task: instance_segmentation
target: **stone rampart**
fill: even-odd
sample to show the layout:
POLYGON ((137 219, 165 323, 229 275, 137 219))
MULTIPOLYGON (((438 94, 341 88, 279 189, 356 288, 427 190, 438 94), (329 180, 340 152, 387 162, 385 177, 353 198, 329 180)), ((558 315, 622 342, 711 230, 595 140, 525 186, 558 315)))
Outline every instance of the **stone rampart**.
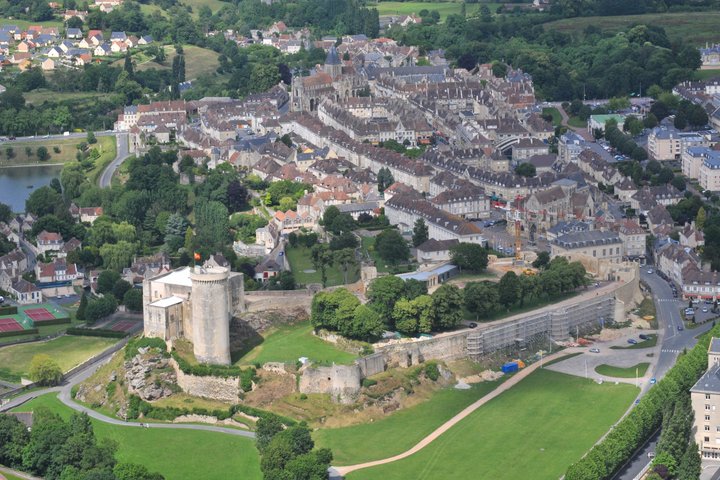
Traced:
POLYGON ((301 393, 329 393, 334 401, 341 403, 348 404, 352 403, 357 400, 360 391, 362 375, 359 365, 353 365, 348 366, 340 365, 334 365, 329 367, 311 367, 304 370, 300 380, 299 389, 301 393))
POLYGON ((259 291, 245 292, 246 311, 251 312, 256 312, 268 310, 302 308, 309 312, 314 292, 310 290, 293 290, 291 291, 259 291))
POLYGON ((170 363, 174 369, 176 374, 178 386, 186 393, 190 395, 216 400, 234 403, 239 402, 240 382, 240 377, 235 377, 197 376, 184 373, 179 367, 177 363, 174 359, 170 359, 170 363))
POLYGON ((386 356, 382 353, 377 353, 360 358, 355 362, 360 368, 363 377, 368 377, 385 371, 386 365, 386 356))
POLYGON ((381 353, 385 356, 387 364, 393 366, 407 367, 421 363, 427 360, 442 360, 449 361, 463 358, 467 355, 466 340, 468 332, 464 331, 438 335, 430 339, 397 343, 386 345, 376 346, 376 352, 381 353))

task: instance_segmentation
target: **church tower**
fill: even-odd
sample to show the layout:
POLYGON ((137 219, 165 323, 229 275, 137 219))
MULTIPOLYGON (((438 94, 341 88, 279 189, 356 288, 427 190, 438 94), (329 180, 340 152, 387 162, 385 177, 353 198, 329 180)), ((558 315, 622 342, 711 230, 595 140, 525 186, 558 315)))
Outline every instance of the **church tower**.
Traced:
POLYGON ((324 67, 324 72, 330 75, 334 81, 341 76, 342 72, 342 63, 339 56, 335 46, 333 44, 328 52, 325 62, 324 67))

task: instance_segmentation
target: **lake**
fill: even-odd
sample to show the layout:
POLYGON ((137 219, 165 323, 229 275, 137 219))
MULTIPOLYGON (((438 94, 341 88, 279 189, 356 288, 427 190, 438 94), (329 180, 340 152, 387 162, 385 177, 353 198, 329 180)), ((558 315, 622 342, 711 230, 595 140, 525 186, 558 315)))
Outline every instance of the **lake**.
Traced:
POLYGON ((42 165, 44 166, 21 167, 6 167, 0 168, 0 202, 7 204, 11 207, 14 212, 25 212, 25 201, 34 190, 41 187, 49 184, 53 178, 59 178, 62 169, 62 165, 42 165))

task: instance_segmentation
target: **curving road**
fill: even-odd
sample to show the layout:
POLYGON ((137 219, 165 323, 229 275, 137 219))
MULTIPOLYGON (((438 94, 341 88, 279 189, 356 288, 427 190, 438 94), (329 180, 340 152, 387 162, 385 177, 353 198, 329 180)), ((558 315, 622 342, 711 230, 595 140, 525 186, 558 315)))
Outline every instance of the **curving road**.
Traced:
POLYGON ((99 178, 99 184, 100 188, 106 188, 110 187, 112 178, 116 171, 123 162, 126 159, 130 156, 128 144, 128 133, 116 133, 116 146, 117 150, 115 159, 108 165, 99 178))
MULTIPOLYGON (((118 426, 133 428, 145 428, 140 423, 128 422, 109 417, 75 402, 70 395, 72 387, 87 379, 101 366, 110 360, 112 355, 93 363, 66 378, 62 386, 43 389, 30 392, 16 397, 6 404, 0 407, 0 412, 13 409, 39 396, 49 393, 58 392, 58 398, 63 404, 76 411, 85 413, 92 418, 102 422, 118 426)), ((251 438, 255 438, 255 433, 238 429, 207 425, 183 424, 170 424, 154 423, 148 424, 150 428, 179 429, 207 431, 221 433, 251 438)))

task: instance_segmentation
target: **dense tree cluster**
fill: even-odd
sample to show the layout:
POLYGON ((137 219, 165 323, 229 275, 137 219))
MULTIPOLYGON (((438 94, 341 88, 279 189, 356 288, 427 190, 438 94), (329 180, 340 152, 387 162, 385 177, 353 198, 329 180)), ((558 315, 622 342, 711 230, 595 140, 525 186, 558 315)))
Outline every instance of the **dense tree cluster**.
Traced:
POLYGON ((683 472, 683 478, 697 478, 699 458, 693 458, 697 453, 697 447, 688 443, 687 436, 680 438, 686 430, 685 424, 687 409, 682 403, 687 402, 688 390, 707 369, 707 350, 711 336, 720 336, 720 326, 716 326, 707 334, 703 335, 697 344, 686 354, 679 357, 677 362, 660 381, 641 398, 639 403, 597 444, 580 460, 569 467, 565 475, 566 480, 609 479, 662 424, 672 430, 658 445, 661 454, 654 461, 656 469, 663 462, 665 467, 678 468, 677 473, 683 472), (684 455, 689 449, 691 452, 686 460, 684 455))
POLYGON ((117 442, 107 438, 97 440, 89 417, 85 414, 73 413, 68 421, 46 408, 36 408, 33 414, 33 424, 31 432, 13 416, 0 415, 0 464, 19 469, 50 480, 76 479, 81 480, 162 480, 163 476, 157 473, 151 473, 144 466, 126 463, 117 463, 114 455, 117 449, 117 442))
POLYGON ((265 480, 322 480, 328 478, 328 469, 332 460, 332 451, 326 448, 314 450, 314 442, 312 438, 310 429, 303 423, 285 428, 281 422, 275 416, 258 419, 256 433, 256 444, 261 456, 260 466, 265 480))

